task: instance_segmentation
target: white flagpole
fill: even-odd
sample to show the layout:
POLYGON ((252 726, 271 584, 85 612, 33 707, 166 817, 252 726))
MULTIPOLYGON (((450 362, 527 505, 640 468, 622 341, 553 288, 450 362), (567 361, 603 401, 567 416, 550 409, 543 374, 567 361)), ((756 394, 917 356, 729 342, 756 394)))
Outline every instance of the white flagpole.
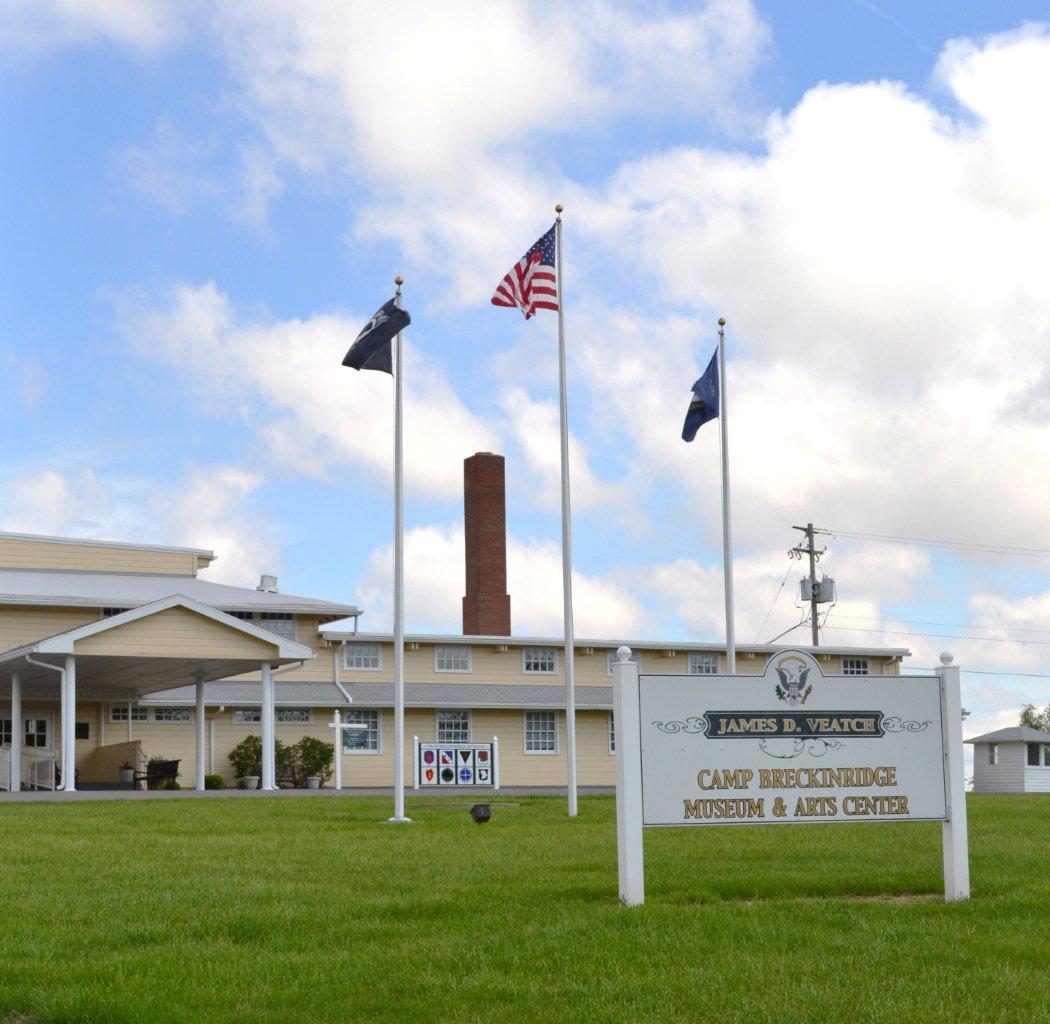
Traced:
POLYGON ((719 415, 721 450, 722 514, 726 630, 727 672, 735 675, 736 663, 734 616, 730 485, 728 454, 728 416, 727 401, 724 317, 718 317, 719 335, 718 359, 720 404, 719 415))
POLYGON ((572 588, 571 523, 566 362, 564 328, 564 267, 562 255, 562 216, 563 207, 560 203, 555 206, 556 218, 555 227, 558 309, 561 471, 564 653, 566 688, 566 725, 568 816, 576 816, 578 812, 577 801, 574 672, 574 634, 572 588))
MULTIPOLYGON (((404 581, 403 558, 403 388, 402 335, 400 330, 395 337, 394 348, 395 420, 394 435, 395 489, 394 527, 394 815, 388 820, 392 823, 405 823, 411 821, 404 814, 404 581)), ((395 277, 396 286, 395 303, 399 310, 402 306, 402 276, 395 277)))

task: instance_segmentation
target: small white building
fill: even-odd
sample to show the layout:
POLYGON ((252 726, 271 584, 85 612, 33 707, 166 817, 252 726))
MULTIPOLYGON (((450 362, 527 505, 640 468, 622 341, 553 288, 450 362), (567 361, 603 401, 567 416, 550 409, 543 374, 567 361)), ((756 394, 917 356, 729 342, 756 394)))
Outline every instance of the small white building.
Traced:
POLYGON ((973 793, 1050 793, 1050 733, 1024 726, 1017 726, 999 730, 965 740, 974 746, 973 793))

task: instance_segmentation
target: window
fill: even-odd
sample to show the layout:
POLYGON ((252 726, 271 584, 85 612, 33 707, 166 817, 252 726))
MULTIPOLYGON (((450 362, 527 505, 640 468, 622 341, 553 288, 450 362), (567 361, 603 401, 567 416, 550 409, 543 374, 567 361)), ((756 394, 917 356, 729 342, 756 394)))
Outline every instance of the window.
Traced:
POLYGON ((295 640, 295 623, 294 616, 289 613, 281 613, 265 612, 260 615, 259 624, 262 628, 291 640, 295 640))
POLYGON ((141 707, 133 706, 130 708, 125 704, 123 705, 112 705, 110 709, 110 723, 125 723, 129 721, 129 709, 131 722, 148 722, 148 709, 141 707))
POLYGON ((438 710, 437 715, 437 723, 436 728, 437 742, 447 744, 470 743, 470 716, 469 711, 452 710, 438 710))
POLYGON ((718 675, 718 658, 717 654, 710 652, 688 654, 688 668, 689 674, 700 675, 718 675))
POLYGON ((1040 744, 1030 742, 1027 746, 1027 766, 1040 766, 1041 762, 1040 755, 1040 744))
POLYGON ((852 658, 842 658, 842 673, 846 676, 866 676, 870 674, 869 667, 869 658, 862 658, 852 657, 852 658))
POLYGON ((48 748, 50 744, 48 734, 49 724, 48 720, 40 719, 25 719, 25 735, 24 746, 32 748, 48 748))
POLYGON ((435 646, 435 672, 458 672, 469 673, 471 669, 471 648, 466 645, 457 645, 453 646, 435 646))
POLYGON ((123 607, 104 607, 102 610, 102 618, 112 617, 130 610, 129 608, 123 607))
POLYGON ((77 740, 88 740, 90 737, 90 722, 75 722, 74 731, 76 741, 77 740))
POLYGON ((381 670, 381 646, 377 643, 363 643, 355 642, 346 644, 344 663, 345 668, 351 670, 381 670))
POLYGON ((523 651, 523 673, 528 674, 556 674, 558 669, 557 664, 557 653, 554 648, 544 647, 525 647, 523 651))
POLYGON ((999 761, 998 750, 998 744, 993 743, 989 744, 988 759, 989 765, 998 765, 999 761))
POLYGON ((250 611, 242 611, 230 610, 225 613, 241 621, 252 622, 254 618, 254 613, 250 611))
POLYGON ((540 754, 557 753, 557 730, 556 713, 552 711, 525 711, 524 716, 524 753, 529 754, 540 754))
POLYGON ((12 743, 12 719, 0 719, 0 744, 9 745, 12 743))
POLYGON ((256 709, 240 709, 233 712, 233 724, 256 724, 261 722, 261 711, 256 709))
POLYGON ((155 722, 169 723, 186 722, 190 721, 190 712, 188 708, 159 707, 154 709, 153 716, 155 722))
POLYGON ((615 755, 615 730, 614 713, 609 711, 608 734, 608 750, 610 755, 615 755))
POLYGON ((312 724, 312 709, 278 708, 276 711, 276 724, 295 724, 308 725, 312 724))
POLYGON ((367 726, 363 729, 351 729, 341 730, 343 734, 342 748, 344 753, 352 754, 367 753, 380 753, 380 711, 374 710, 349 709, 346 713, 346 723, 367 726))
POLYGON ((1050 767, 1050 744, 1043 744, 1043 766, 1050 767))
MULTIPOLYGON (((617 660, 616 651, 609 651, 607 654, 607 674, 611 676, 612 674, 612 668, 617 660)), ((631 663, 638 664, 640 663, 640 654, 636 651, 632 651, 629 660, 631 663)))

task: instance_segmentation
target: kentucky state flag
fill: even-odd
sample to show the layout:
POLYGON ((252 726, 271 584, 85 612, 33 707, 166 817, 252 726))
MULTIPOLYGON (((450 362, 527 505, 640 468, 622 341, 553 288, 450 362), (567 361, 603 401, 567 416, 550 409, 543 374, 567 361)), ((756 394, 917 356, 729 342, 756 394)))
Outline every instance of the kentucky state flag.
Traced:
POLYGON ((718 354, 716 349, 705 372, 692 386, 693 397, 686 415, 682 432, 682 439, 687 442, 692 442, 699 428, 705 423, 719 416, 719 387, 718 354))
POLYGON ((394 336, 410 324, 411 320, 407 311, 398 308, 395 299, 391 299, 383 305, 365 325, 342 361, 342 365, 359 370, 366 369, 392 373, 391 342, 394 336))

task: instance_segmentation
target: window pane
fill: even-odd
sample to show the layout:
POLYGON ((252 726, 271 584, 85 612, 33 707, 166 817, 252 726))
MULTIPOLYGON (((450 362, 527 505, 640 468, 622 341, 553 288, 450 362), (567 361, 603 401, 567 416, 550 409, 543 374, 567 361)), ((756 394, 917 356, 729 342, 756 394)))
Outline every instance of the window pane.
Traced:
POLYGON ((471 672, 470 646, 462 645, 454 646, 439 646, 435 648, 435 670, 447 672, 471 672))
POLYGON ((613 712, 609 712, 609 753, 614 754, 616 749, 615 742, 615 725, 613 712))
POLYGON ((276 710, 276 722, 279 724, 312 724, 312 709, 300 709, 280 708, 276 710))
POLYGON ((850 676, 864 676, 869 675, 869 660, 866 658, 843 658, 842 665, 843 671, 843 675, 850 676))
POLYGON ((12 741, 12 719, 0 719, 0 743, 10 745, 12 741))
POLYGON ((263 613, 260 617, 259 624, 262 628, 290 639, 295 640, 295 627, 294 616, 289 613, 263 613))
POLYGON ((718 675, 718 658, 717 654, 708 652, 690 654, 688 658, 689 674, 708 675, 718 675))
POLYGON ((1027 766, 1040 766, 1040 745, 1035 743, 1029 743, 1027 746, 1027 766))
POLYGON ((988 759, 990 765, 996 765, 998 762, 998 748, 997 744, 989 744, 989 755, 988 759))
POLYGON ((343 734, 343 751, 348 752, 360 752, 365 751, 378 752, 380 748, 379 739, 379 711, 354 709, 346 711, 346 721, 351 724, 366 725, 366 729, 353 729, 341 730, 343 734))
POLYGON ((348 669, 377 670, 381 668, 381 649, 379 644, 367 643, 350 643, 346 645, 344 665, 348 669))
POLYGON ((232 611, 232 610, 225 613, 240 620, 249 622, 253 621, 254 613, 249 611, 232 611))
POLYGON ((186 708, 156 708, 154 711, 154 720, 157 722, 188 722, 190 719, 190 711, 186 708))
MULTIPOLYGON (((110 711, 110 722, 115 723, 127 723, 129 715, 128 712, 128 707, 125 703, 124 705, 112 705, 110 711)), ((133 706, 130 710, 130 717, 132 722, 146 722, 148 719, 148 708, 133 706)))
POLYGON ((524 672, 528 674, 553 674, 557 672, 557 655, 554 648, 539 648, 531 647, 524 649, 523 660, 524 672))
POLYGON ((250 709, 234 710, 233 720, 234 724, 256 724, 261 722, 261 711, 250 709))
POLYGON ((525 752, 554 753, 557 748, 557 737, 556 714, 551 711, 541 711, 537 712, 525 712, 525 752))
POLYGON ((470 720, 468 711, 452 710, 452 711, 437 711, 437 742, 451 744, 470 742, 470 720))

